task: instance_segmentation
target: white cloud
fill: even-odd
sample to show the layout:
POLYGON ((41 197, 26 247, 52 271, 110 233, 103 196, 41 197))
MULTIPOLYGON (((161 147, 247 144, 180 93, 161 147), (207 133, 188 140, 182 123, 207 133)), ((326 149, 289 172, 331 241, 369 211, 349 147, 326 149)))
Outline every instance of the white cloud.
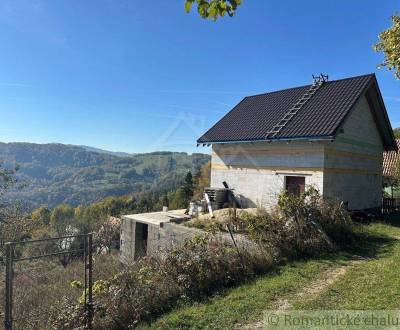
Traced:
POLYGON ((33 86, 28 84, 22 83, 7 83, 9 82, 1 83, 0 81, 0 86, 7 87, 19 87, 23 88, 28 87, 33 87, 33 86))

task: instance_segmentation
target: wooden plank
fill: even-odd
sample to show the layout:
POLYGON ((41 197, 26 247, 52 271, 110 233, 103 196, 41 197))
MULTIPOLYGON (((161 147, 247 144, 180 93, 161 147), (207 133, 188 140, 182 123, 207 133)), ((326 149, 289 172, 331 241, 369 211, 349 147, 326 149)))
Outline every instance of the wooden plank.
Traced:
POLYGON ((210 213, 211 218, 214 218, 213 212, 211 204, 209 197, 207 193, 204 194, 206 201, 207 205, 209 213, 210 213))

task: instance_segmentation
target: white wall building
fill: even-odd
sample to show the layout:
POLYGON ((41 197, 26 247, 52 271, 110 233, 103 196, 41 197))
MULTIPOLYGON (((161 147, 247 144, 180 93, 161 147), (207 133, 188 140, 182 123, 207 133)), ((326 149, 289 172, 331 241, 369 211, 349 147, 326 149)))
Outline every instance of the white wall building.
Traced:
POLYGON ((306 185, 312 185, 319 189, 325 198, 335 198, 347 203, 350 209, 368 209, 381 207, 382 194, 382 152, 397 149, 392 130, 375 76, 371 74, 334 81, 327 81, 321 77, 315 84, 269 93, 246 97, 197 141, 200 144, 212 144, 212 158, 211 187, 223 187, 224 180, 245 201, 246 206, 268 206, 276 204, 278 195, 284 188, 296 194, 303 191, 306 185))

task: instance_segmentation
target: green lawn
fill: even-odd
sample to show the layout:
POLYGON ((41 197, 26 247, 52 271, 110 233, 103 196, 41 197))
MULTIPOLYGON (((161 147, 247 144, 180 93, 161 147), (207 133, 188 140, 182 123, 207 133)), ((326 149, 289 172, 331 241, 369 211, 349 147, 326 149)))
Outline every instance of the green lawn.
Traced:
POLYGON ((400 228, 386 224, 374 224, 362 227, 365 237, 351 250, 330 255, 329 257, 316 260, 307 260, 294 262, 279 268, 273 273, 263 276, 248 284, 229 290, 224 293, 213 297, 207 301, 178 308, 150 324, 141 324, 140 329, 231 329, 237 324, 247 324, 261 319, 264 310, 274 307, 278 298, 284 298, 290 301, 296 309, 338 309, 342 308, 351 309, 374 309, 384 308, 389 309, 400 308, 400 285, 398 279, 398 266, 400 262, 400 243, 397 239, 400 235, 400 228), (295 300, 295 294, 303 288, 319 278, 330 269, 351 264, 351 260, 359 256, 367 257, 367 261, 350 266, 344 276, 340 278, 325 290, 307 299, 307 303, 295 300))
POLYGON ((382 246, 381 252, 377 257, 349 269, 340 281, 335 283, 326 290, 306 303, 298 303, 293 306, 297 309, 372 309, 400 309, 400 282, 399 277, 400 255, 400 229, 396 227, 384 225, 371 225, 372 232, 379 233, 386 235, 392 239, 382 246))

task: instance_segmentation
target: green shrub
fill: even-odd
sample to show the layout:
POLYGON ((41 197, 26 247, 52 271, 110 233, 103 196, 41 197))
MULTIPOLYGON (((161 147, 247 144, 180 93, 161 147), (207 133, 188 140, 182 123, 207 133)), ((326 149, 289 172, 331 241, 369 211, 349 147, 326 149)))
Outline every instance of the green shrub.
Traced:
POLYGON ((217 289, 231 286, 246 279, 252 275, 252 270, 241 259, 237 252, 232 245, 224 241, 215 240, 210 236, 205 237, 199 237, 186 241, 183 247, 173 250, 166 259, 164 265, 166 272, 175 279, 182 294, 186 297, 197 299, 202 297, 217 289))
POLYGON ((338 201, 324 201, 316 189, 309 187, 304 193, 299 196, 291 195, 285 191, 280 194, 277 208, 270 211, 261 211, 256 215, 249 215, 243 220, 249 237, 256 241, 265 249, 272 251, 278 262, 282 259, 316 255, 333 249, 340 245, 347 243, 353 238, 353 226, 350 217, 338 201))
MULTIPOLYGON (((218 290, 224 289, 245 281, 253 277, 255 273, 263 271, 272 264, 264 254, 257 254, 251 251, 238 253, 237 249, 225 241, 219 240, 212 235, 208 235, 187 240, 184 245, 171 250, 164 259, 145 257, 127 266, 120 272, 108 280, 94 283, 93 290, 95 304, 94 329, 117 329, 134 327, 138 322, 149 320, 172 308, 179 302, 196 300, 201 299, 218 290)), ((82 319, 84 312, 82 302, 73 306, 65 299, 68 318, 59 317, 54 328, 73 326, 77 324, 77 319, 82 319)))
POLYGON ((349 214, 342 206, 338 201, 325 201, 320 204, 320 215, 319 222, 326 233, 336 244, 344 245, 348 245, 354 242, 354 227, 353 223, 349 214))
POLYGON ((164 270, 156 259, 147 257, 127 267, 108 281, 107 285, 103 285, 101 289, 94 293, 96 304, 96 310, 94 322, 95 328, 100 329, 115 329, 128 328, 133 326, 142 319, 147 319, 154 315, 160 314, 171 306, 179 297, 179 291, 176 285, 164 271, 164 270))
MULTIPOLYGON (((299 197, 282 193, 277 207, 269 212, 261 210, 257 213, 251 213, 238 217, 234 210, 229 210, 228 221, 213 222, 211 226, 225 228, 229 227, 234 232, 242 234, 234 236, 236 244, 216 238, 226 234, 199 236, 186 241, 183 245, 170 250, 162 259, 146 257, 126 266, 119 272, 105 280, 97 281, 93 287, 95 306, 94 329, 120 329, 132 328, 142 321, 148 321, 173 308, 181 302, 203 299, 213 293, 249 280, 258 274, 266 272, 279 263, 287 259, 314 255, 331 250, 352 237, 352 223, 346 211, 335 201, 324 201, 315 189, 309 188, 299 197)), ((72 305, 66 300, 66 318, 60 318, 54 328, 75 326, 84 315, 83 306, 78 304, 72 305)))

